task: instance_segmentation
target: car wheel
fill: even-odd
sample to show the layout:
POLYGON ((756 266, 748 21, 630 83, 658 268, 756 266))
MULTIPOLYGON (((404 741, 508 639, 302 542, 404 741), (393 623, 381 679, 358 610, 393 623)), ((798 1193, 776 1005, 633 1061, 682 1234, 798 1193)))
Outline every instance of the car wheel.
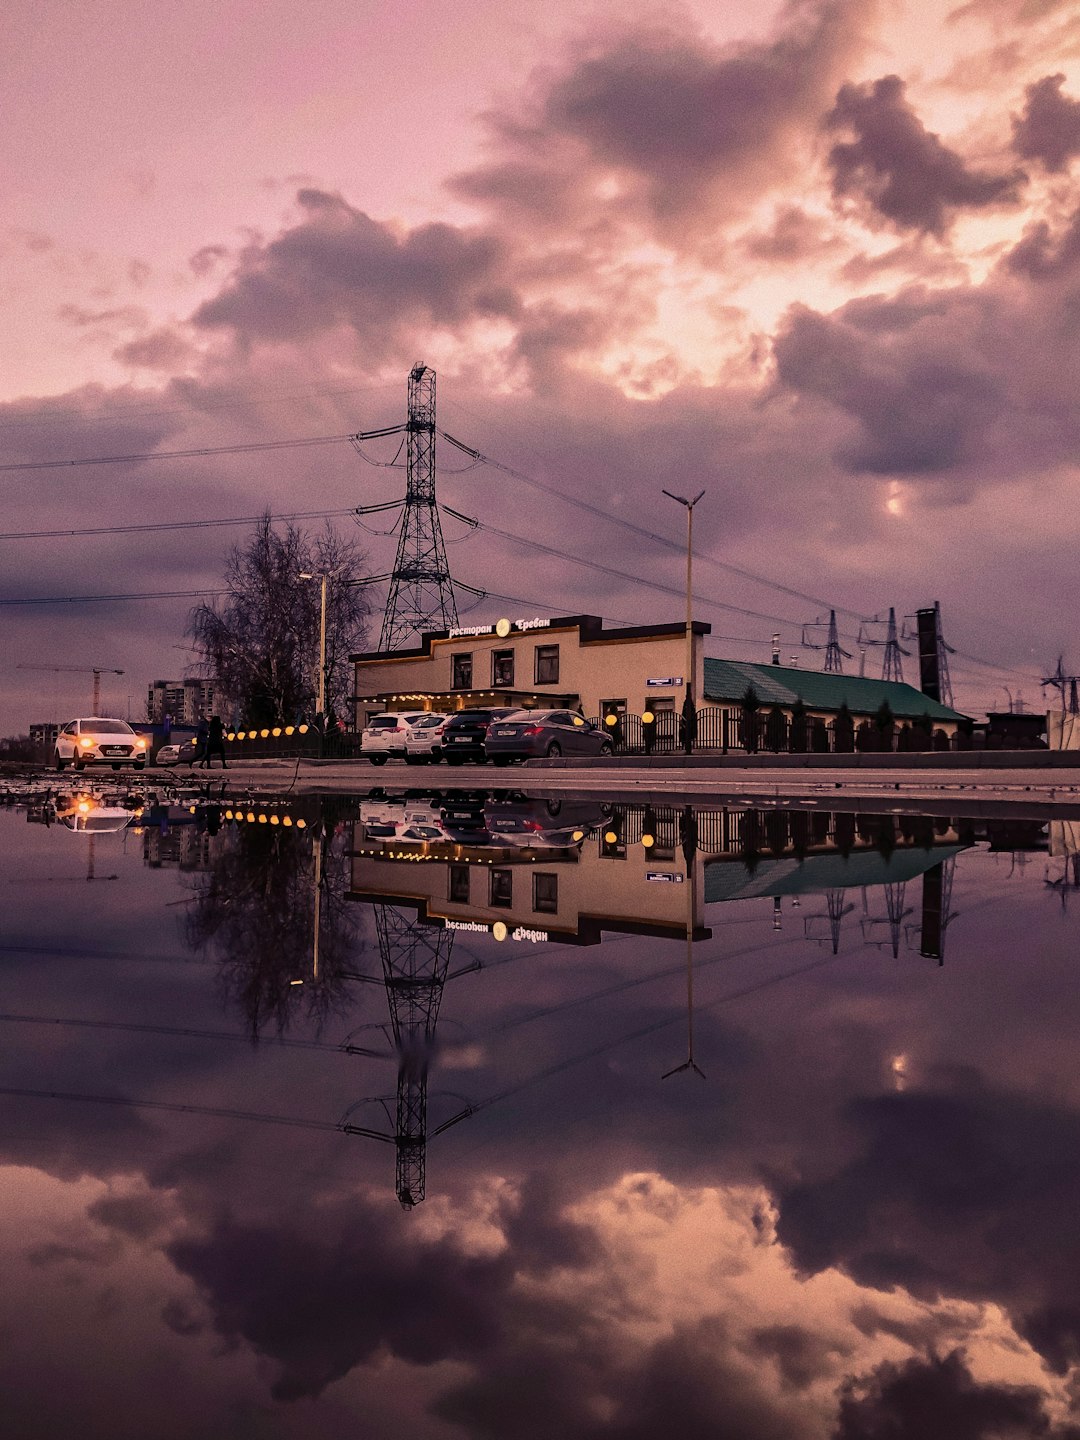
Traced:
POLYGON ((552 741, 548 746, 546 752, 547 757, 551 758, 561 756, 562 752, 562 746, 556 741, 552 741))
POLYGON ((61 757, 58 750, 54 755, 54 761, 56 772, 62 772, 66 767, 66 763, 61 757))
POLYGON ((498 767, 507 767, 510 763, 510 756, 500 755, 492 757, 493 764, 498 767))
POLYGON ((546 809, 549 816, 553 818, 557 817, 562 812, 562 800, 550 799, 546 801, 546 809))
POLYGON ((146 766, 146 761, 135 761, 134 764, 134 769, 138 771, 144 770, 146 766))
POLYGON ((72 762, 74 770, 77 772, 82 772, 85 768, 85 763, 81 758, 75 757, 72 762))
POLYGON ((372 765, 382 765, 386 763, 387 756, 383 755, 372 755, 368 757, 372 765))
POLYGON ((600 756, 612 756, 614 752, 614 748, 610 741, 605 741, 600 745, 599 752, 600 756))
POLYGON ((463 762, 463 757, 457 755, 452 756, 447 756, 447 764, 451 766, 460 766, 463 762))
POLYGON ((422 757, 407 754, 405 757, 405 763, 412 766, 419 765, 423 763, 422 757))

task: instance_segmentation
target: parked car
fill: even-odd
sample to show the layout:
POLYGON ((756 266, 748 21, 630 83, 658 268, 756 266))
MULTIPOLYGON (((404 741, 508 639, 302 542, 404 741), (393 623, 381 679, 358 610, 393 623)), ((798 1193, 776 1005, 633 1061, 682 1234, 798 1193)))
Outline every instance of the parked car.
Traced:
POLYGON ((604 815, 598 803, 571 799, 564 802, 528 798, 504 800, 492 797, 485 809, 486 824, 492 844, 530 849, 562 849, 579 848, 588 835, 604 824, 604 815))
POLYGON ((453 766, 472 761, 482 765, 486 759, 485 743, 489 727, 493 721, 518 712, 508 707, 464 710, 456 712, 449 717, 442 736, 442 749, 447 762, 453 766))
POLYGON ((563 755, 612 755, 613 747, 610 737, 581 716, 566 710, 526 711, 518 710, 489 727, 485 742, 486 755, 496 764, 506 765, 512 761, 545 756, 552 757, 563 755))
POLYGON ((361 802, 360 819, 365 839, 378 842, 430 843, 448 839, 442 826, 440 812, 434 804, 408 800, 398 802, 388 801, 361 802))
POLYGON ((159 767, 169 767, 181 764, 193 764, 199 752, 199 748, 194 737, 181 742, 171 742, 160 746, 154 758, 154 764, 159 767))
POLYGON ((405 756, 406 750, 405 740, 410 727, 414 722, 427 718, 428 711, 380 714, 371 718, 361 734, 361 753, 374 765, 385 764, 388 758, 405 756))
POLYGON ((125 721, 104 717, 89 717, 71 720, 58 733, 54 754, 55 769, 62 771, 70 764, 78 771, 89 765, 110 765, 117 770, 127 763, 140 770, 145 767, 149 744, 146 738, 139 735, 125 721))
POLYGON ((443 756, 442 741, 445 728, 450 717, 448 714, 431 712, 410 726, 405 738, 406 748, 406 763, 413 764, 437 763, 443 756))

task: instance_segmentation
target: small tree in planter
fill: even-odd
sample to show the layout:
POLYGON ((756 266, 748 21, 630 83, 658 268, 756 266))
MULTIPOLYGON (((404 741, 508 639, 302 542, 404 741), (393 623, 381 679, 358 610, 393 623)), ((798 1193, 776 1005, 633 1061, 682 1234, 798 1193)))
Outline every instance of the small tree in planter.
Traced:
POLYGON ((790 724, 790 748, 793 753, 805 753, 807 749, 807 719, 806 710, 801 697, 797 697, 791 709, 790 724))
POLYGON ((841 705, 837 713, 833 728, 834 732, 834 746, 836 753, 852 753, 854 749, 855 730, 853 718, 850 710, 845 700, 841 705))
POLYGON ((920 752, 932 750, 933 746, 933 722, 927 712, 912 721, 912 748, 920 752))
POLYGON ((788 726, 784 710, 778 706, 774 706, 767 714, 765 724, 765 745, 771 751, 776 753, 786 749, 788 736, 788 726))
POLYGON ((759 718, 760 698, 752 684, 747 687, 740 702, 739 723, 740 738, 747 752, 757 753, 759 738, 759 718))
POLYGON ((874 718, 874 727, 880 742, 878 748, 883 751, 892 751, 895 726, 895 717, 887 700, 883 700, 874 718))

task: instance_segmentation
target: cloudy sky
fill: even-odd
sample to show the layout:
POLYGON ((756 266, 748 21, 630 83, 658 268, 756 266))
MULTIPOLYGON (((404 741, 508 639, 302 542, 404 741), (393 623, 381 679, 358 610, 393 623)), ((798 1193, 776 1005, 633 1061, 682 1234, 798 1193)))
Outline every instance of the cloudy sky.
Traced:
MULTIPOLYGON (((852 641, 861 618, 941 601, 962 708, 1040 701, 1038 679, 1074 641, 1080 264, 1080 16, 1069 0, 799 0, 757 6, 502 0, 230 3, 15 4, 3 66, 5 122, 0 232, 6 321, 0 339, 5 665, 0 731, 89 704, 80 677, 16 671, 16 664, 97 664, 126 671, 106 691, 112 709, 139 711, 147 680, 184 673, 187 598, 12 605, 17 600, 213 589, 242 526, 15 539, 19 534, 351 508, 401 495, 404 472, 368 464, 346 444, 48 469, 41 462, 335 436, 401 421, 408 368, 419 358, 438 371, 439 425, 545 488, 441 451, 443 500, 495 528, 447 550, 455 576, 492 593, 473 617, 504 614, 507 594, 549 614, 592 610, 612 620, 678 619, 683 515, 659 490, 707 490, 698 514, 697 613, 713 625, 712 653, 767 659, 772 631, 809 666, 822 656, 798 647, 802 625, 834 604, 852 641), (641 524, 675 545, 636 536, 618 521, 641 524), (551 496, 552 489, 587 501, 600 515, 551 496)), ((359 531, 346 516, 334 522, 365 542, 376 573, 391 565, 393 538, 359 531)), ((368 459, 391 461, 395 442, 380 442, 368 459)))

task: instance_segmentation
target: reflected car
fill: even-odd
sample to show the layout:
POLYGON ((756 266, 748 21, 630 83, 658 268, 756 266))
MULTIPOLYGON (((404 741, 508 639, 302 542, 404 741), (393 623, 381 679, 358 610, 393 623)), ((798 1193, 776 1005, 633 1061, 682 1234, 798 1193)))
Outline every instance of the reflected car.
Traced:
POLYGON ((446 725, 450 718, 449 714, 433 712, 425 715, 410 725, 405 737, 406 763, 411 764, 437 763, 443 756, 442 741, 446 725))
POLYGON ((375 765, 385 764, 388 758, 403 758, 406 753, 406 737, 412 724, 427 718, 429 712, 415 712, 389 713, 373 716, 361 733, 361 755, 375 765))
POLYGON ((145 766, 150 743, 146 738, 137 734, 125 721, 103 717, 76 718, 67 723, 58 734, 54 752, 54 762, 56 770, 63 771, 70 763, 77 772, 90 765, 110 765, 117 771, 126 763, 141 771, 145 766))
POLYGON ((531 758, 585 755, 612 756, 614 748, 610 737, 580 715, 567 710, 525 711, 518 710, 491 725, 485 739, 485 751, 497 766, 531 758))
POLYGON ((111 805, 88 794, 78 793, 67 796, 58 796, 53 803, 57 820, 70 830, 89 834, 116 832, 126 828, 141 814, 141 810, 134 812, 124 807, 111 805))
POLYGON ((493 722, 516 713, 512 707, 469 709, 456 712, 450 715, 443 732, 442 747, 444 756, 449 765, 459 765, 470 761, 482 765, 487 758, 485 744, 489 729, 493 722))
POLYGON ((360 819, 365 839, 382 843, 393 841, 428 843, 448 839, 442 824, 440 812, 436 806, 412 801, 396 802, 377 802, 362 802, 360 806, 360 819))
POLYGON ((589 835, 604 824, 604 812, 596 802, 570 800, 564 801, 554 798, 549 800, 531 799, 500 801, 493 799, 485 809, 486 824, 493 844, 527 848, 558 849, 579 848, 589 835))

